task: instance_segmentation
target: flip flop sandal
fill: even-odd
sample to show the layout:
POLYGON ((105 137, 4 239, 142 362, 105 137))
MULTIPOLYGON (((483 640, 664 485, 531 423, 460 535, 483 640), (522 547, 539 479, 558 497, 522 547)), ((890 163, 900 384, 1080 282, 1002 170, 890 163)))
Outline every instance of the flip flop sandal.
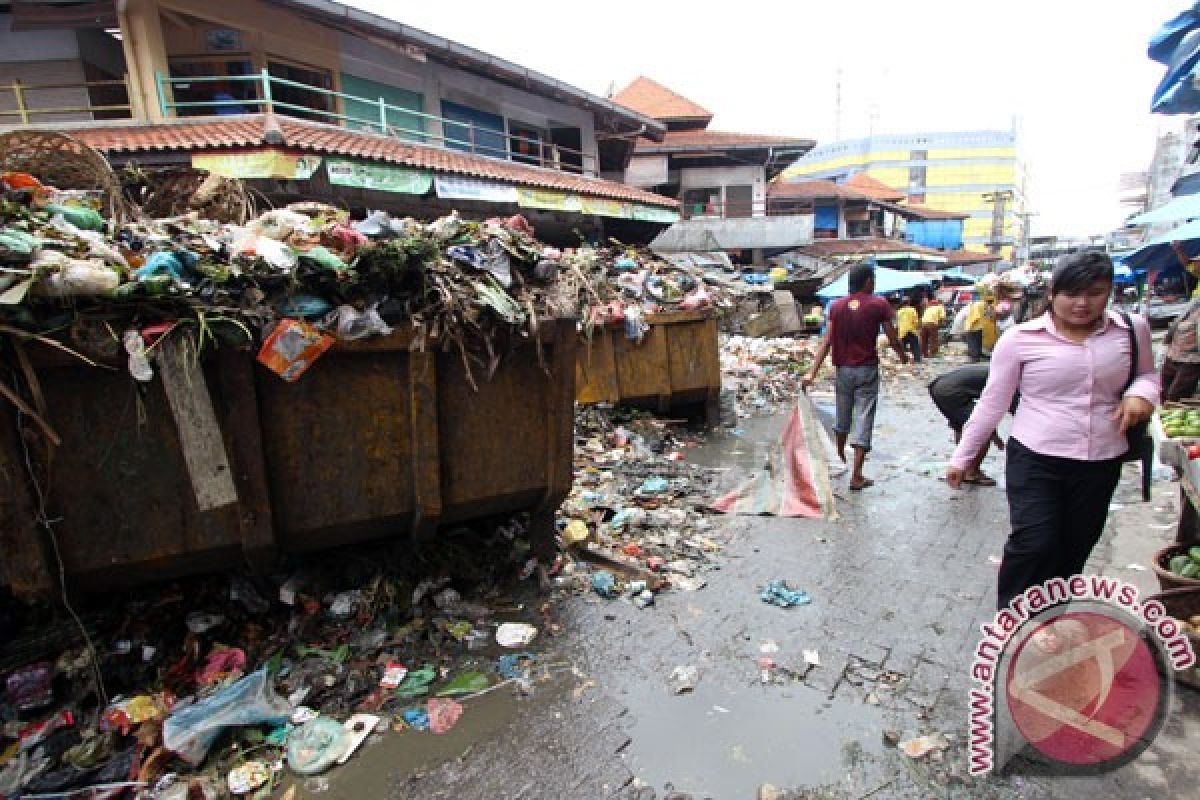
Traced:
POLYGON ((964 478, 962 482, 967 484, 985 487, 993 487, 997 485, 997 482, 993 479, 985 475, 981 475, 970 479, 964 478))
POLYGON ((864 479, 863 483, 858 485, 850 484, 848 488, 852 491, 860 491, 865 488, 868 488, 874 485, 874 481, 870 479, 864 479))

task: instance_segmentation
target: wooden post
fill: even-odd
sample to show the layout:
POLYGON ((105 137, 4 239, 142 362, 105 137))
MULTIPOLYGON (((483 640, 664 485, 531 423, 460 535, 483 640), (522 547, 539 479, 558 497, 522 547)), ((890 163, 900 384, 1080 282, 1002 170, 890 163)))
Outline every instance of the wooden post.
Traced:
POLYGON ((410 433, 412 452, 411 464, 413 493, 411 522, 412 536, 418 542, 430 539, 435 532, 442 513, 440 448, 439 439, 437 355, 423 350, 415 350, 408 353, 410 433))

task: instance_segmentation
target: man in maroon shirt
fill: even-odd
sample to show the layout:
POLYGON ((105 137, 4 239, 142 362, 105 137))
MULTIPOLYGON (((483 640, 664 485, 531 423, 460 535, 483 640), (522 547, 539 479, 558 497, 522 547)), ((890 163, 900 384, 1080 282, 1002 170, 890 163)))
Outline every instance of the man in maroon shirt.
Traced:
POLYGON ((831 348, 836 375, 836 419, 834 428, 839 454, 845 462, 845 446, 848 440, 855 452, 849 487, 853 491, 872 486, 874 481, 863 477, 862 470, 866 454, 870 450, 880 381, 877 348, 877 339, 881 326, 902 363, 908 364, 908 357, 899 341, 894 323, 895 312, 886 300, 874 295, 874 269, 867 265, 859 265, 851 270, 848 276, 849 295, 834 302, 829 308, 826 334, 820 345, 809 374, 801 382, 805 391, 812 386, 831 348))

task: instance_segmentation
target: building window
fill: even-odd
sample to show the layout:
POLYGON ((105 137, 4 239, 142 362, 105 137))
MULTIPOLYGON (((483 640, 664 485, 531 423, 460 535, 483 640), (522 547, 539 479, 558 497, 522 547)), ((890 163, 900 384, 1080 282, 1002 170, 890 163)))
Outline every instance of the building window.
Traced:
POLYGON ((917 167, 909 167, 909 185, 910 189, 923 189, 926 184, 927 167, 923 166, 917 167))
POLYGON ((910 150, 910 161, 924 161, 928 160, 928 150, 910 150))
POLYGON ((685 190, 683 196, 684 213, 687 217, 720 216, 721 190, 718 186, 713 188, 694 188, 685 190))
POLYGON ((313 89, 272 82, 271 92, 274 109, 282 114, 327 123, 336 123, 336 119, 330 113, 334 111, 333 96, 319 90, 333 90, 333 79, 329 71, 271 59, 268 63, 268 71, 271 77, 305 85, 313 89))
POLYGON ((381 122, 378 98, 382 98, 385 104, 386 123, 388 129, 386 133, 408 139, 423 141, 424 122, 420 115, 424 110, 424 98, 420 93, 380 83, 346 73, 340 75, 343 94, 357 99, 343 99, 343 113, 348 119, 346 125, 352 128, 379 132, 381 122))
POLYGON ((543 162, 543 135, 541 131, 533 126, 509 119, 509 148, 512 160, 533 165, 541 166, 543 162))
POLYGON ((508 158, 507 137, 504 118, 498 115, 446 100, 442 100, 441 104, 443 117, 445 121, 443 125, 446 148, 481 154, 497 158, 508 158))
POLYGON ((249 58, 224 59, 216 58, 201 59, 173 60, 169 63, 171 95, 174 106, 174 115, 178 117, 247 114, 261 111, 257 82, 237 78, 255 74, 249 58))

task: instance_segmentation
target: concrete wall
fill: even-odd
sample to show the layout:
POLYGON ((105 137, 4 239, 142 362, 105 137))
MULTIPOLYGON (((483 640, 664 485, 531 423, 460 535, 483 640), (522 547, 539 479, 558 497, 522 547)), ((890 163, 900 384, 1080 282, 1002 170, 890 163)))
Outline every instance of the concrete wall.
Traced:
POLYGON ((727 202, 724 189, 729 186, 748 185, 752 187, 752 200, 755 216, 765 215, 767 197, 765 171, 762 166, 724 167, 686 168, 678 171, 679 181, 683 191, 694 188, 711 188, 720 187, 722 191, 722 203, 727 202))
MULTIPOLYGON (((12 32, 10 14, 0 14, 0 111, 13 111, 18 108, 13 90, 5 88, 17 80, 26 85, 53 84, 82 84, 85 80, 77 39, 73 31, 44 31, 12 32)), ((42 90, 28 90, 25 94, 26 107, 32 110, 43 108, 75 108, 88 106, 87 90, 81 86, 77 88, 42 90)), ((68 114, 33 114, 30 118, 32 122, 51 122, 85 120, 92 118, 86 113, 68 114)), ((20 117, 10 114, 0 114, 0 124, 20 124, 20 117)))

